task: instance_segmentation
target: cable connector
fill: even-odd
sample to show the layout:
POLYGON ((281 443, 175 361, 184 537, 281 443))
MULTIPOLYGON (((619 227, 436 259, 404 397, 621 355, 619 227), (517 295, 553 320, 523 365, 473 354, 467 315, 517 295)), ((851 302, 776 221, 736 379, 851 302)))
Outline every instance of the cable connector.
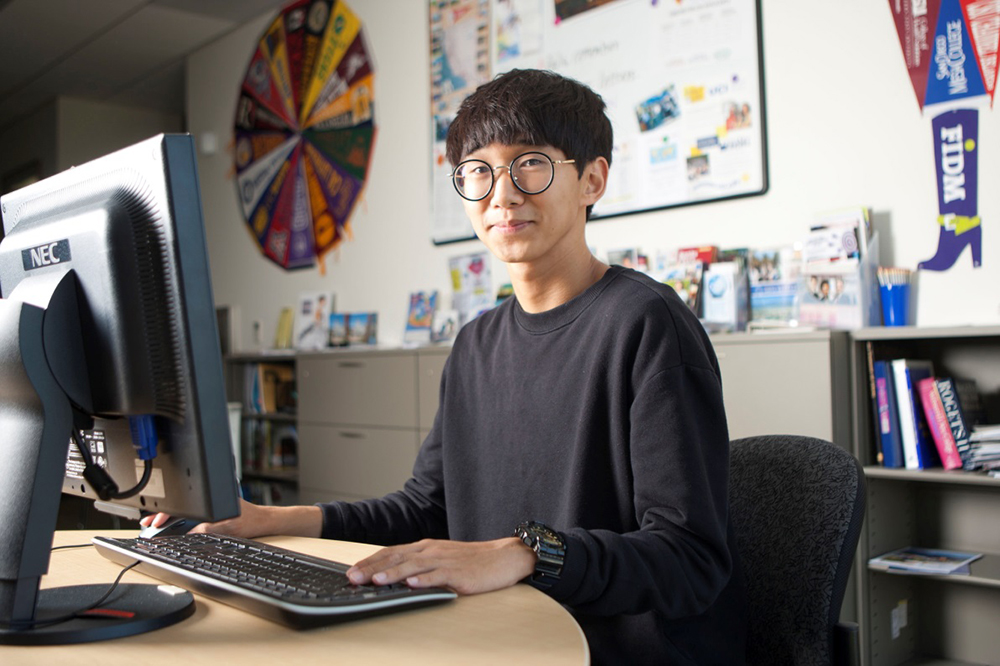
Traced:
POLYGON ((141 416, 132 416, 128 417, 131 434, 134 446, 140 459, 146 461, 155 459, 157 455, 158 436, 153 415, 143 415, 141 416))

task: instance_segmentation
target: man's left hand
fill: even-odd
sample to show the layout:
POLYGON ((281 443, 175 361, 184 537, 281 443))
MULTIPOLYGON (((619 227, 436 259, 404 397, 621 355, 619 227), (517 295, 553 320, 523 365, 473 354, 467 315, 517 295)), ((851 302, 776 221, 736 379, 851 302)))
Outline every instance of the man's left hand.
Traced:
POLYGON ((533 573, 537 556, 516 537, 478 542, 465 542, 426 539, 415 543, 385 548, 355 564, 346 572, 352 583, 384 585, 402 581, 414 588, 447 587, 463 595, 481 593, 510 587, 533 573))

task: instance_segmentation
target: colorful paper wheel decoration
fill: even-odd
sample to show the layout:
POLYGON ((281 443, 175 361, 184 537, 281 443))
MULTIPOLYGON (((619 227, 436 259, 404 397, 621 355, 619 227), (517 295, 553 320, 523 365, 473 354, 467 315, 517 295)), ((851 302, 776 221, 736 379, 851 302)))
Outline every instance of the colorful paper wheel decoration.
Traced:
POLYGON ((242 84, 235 122, 235 160, 240 204, 249 229, 265 256, 286 269, 307 268, 351 234, 350 218, 363 190, 372 150, 375 130, 373 119, 373 70, 359 20, 341 0, 300 0, 285 7, 261 37, 242 84))

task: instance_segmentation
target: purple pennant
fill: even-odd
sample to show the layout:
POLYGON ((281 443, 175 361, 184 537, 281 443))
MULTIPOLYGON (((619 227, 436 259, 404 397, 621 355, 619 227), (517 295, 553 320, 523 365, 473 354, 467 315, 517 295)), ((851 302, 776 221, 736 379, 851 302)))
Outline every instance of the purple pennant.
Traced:
POLYGON ((981 266, 982 231, 978 210, 978 111, 974 109, 958 109, 941 113, 931 121, 934 140, 940 227, 938 248, 934 257, 919 264, 920 269, 940 271, 949 269, 956 261, 966 246, 971 246, 973 266, 981 266))

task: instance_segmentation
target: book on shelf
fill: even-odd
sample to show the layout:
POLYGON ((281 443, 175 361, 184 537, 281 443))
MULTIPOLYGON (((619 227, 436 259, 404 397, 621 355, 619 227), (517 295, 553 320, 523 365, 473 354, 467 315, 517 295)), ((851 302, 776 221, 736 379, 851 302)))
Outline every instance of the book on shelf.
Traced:
POLYGON ((937 453, 924 416, 917 387, 919 380, 933 376, 933 365, 930 361, 918 359, 893 359, 891 363, 898 410, 905 468, 910 470, 934 467, 940 465, 937 453))
POLYGON ((871 340, 865 343, 869 398, 872 409, 871 413, 874 430, 875 460, 880 465, 884 465, 883 447, 879 407, 876 390, 876 385, 873 358, 873 350, 871 340))
POLYGON ((982 442, 987 442, 1000 441, 1000 424, 984 424, 972 426, 972 431, 970 435, 970 441, 975 443, 982 442))
POLYGON ((971 422, 967 419, 965 410, 963 405, 972 401, 972 394, 976 395, 974 402, 978 405, 978 392, 975 386, 975 382, 970 380, 958 380, 950 378, 940 378, 934 383, 941 401, 956 448, 963 467, 967 469, 972 469, 971 460, 972 455, 971 428, 971 422), (963 403, 963 394, 967 395, 963 403))
POLYGON ((294 424, 254 420, 245 422, 242 440, 247 445, 242 448, 241 466, 245 473, 289 472, 296 469, 298 461, 297 457, 298 443, 297 429, 294 424))
POLYGON ((260 363, 255 365, 261 382, 260 405, 263 413, 275 413, 289 410, 291 406, 289 402, 294 382, 294 370, 290 365, 277 363, 260 363))
POLYGON ((242 498, 257 505, 294 505, 299 503, 299 494, 294 484, 260 480, 245 480, 241 485, 242 498))
POLYGON ((876 416, 881 444, 883 466, 893 468, 899 468, 904 466, 904 459, 899 417, 892 373, 888 360, 873 361, 873 372, 875 385, 877 408, 876 416))
MULTIPOLYGON (((920 380, 917 385, 920 400, 928 428, 936 447, 943 467, 948 470, 962 468, 963 464, 951 423, 939 390, 937 378, 929 377, 920 380)), ((968 435, 964 429, 964 425, 958 424, 960 440, 965 448, 968 448, 968 435)), ((952 404, 957 403, 952 387, 948 391, 952 404)))
POLYGON ((970 564, 983 556, 981 553, 975 553, 947 550, 915 547, 911 546, 889 552, 879 556, 869 559, 868 563, 870 568, 893 573, 901 573, 931 575, 955 574, 967 576, 970 572, 970 564))

